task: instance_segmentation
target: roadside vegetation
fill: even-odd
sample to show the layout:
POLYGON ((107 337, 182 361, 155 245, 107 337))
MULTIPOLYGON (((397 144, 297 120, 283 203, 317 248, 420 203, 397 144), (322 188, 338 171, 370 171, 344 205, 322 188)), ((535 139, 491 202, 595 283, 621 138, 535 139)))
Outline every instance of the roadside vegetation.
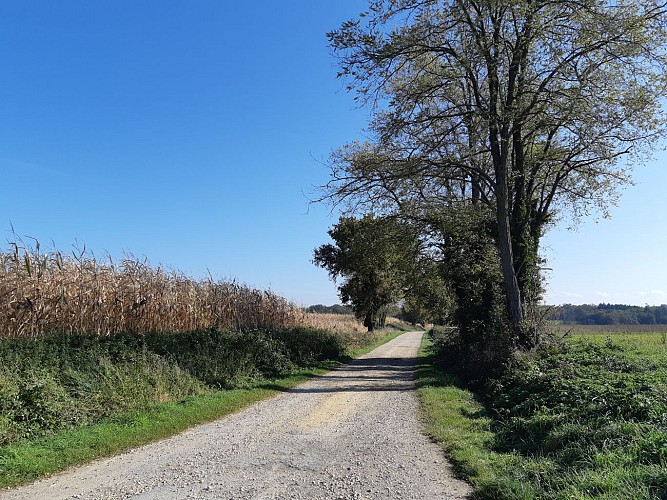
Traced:
POLYGON ((461 475, 475 486, 475 498, 492 499, 598 499, 667 499, 667 344, 663 333, 612 334, 575 334, 564 341, 542 346, 533 352, 523 354, 500 376, 473 391, 466 390, 458 377, 447 370, 447 354, 437 350, 448 330, 436 329, 431 333, 430 348, 421 352, 424 362, 420 369, 420 395, 429 433, 441 444, 461 475))
POLYGON ((231 283, 195 280, 130 258, 117 263, 82 251, 66 256, 57 251, 42 252, 40 247, 14 243, 8 252, 0 254, 0 386, 0 487, 18 484, 75 464, 180 432, 193 425, 213 419, 291 387, 314 374, 358 354, 362 349, 394 337, 402 331, 399 323, 385 330, 369 332, 351 315, 306 313, 277 295, 231 283))
POLYGON ((556 332, 548 319, 569 322, 577 317, 589 323, 659 324, 666 307, 631 308, 611 305, 555 311, 543 307, 545 261, 541 255, 541 240, 557 221, 576 222, 593 211, 604 217, 630 179, 630 165, 637 169, 667 135, 664 106, 667 38, 667 5, 653 0, 631 2, 513 1, 474 2, 467 0, 434 2, 381 0, 370 2, 368 10, 327 34, 343 80, 360 104, 370 107, 368 140, 350 141, 330 154, 330 180, 321 187, 319 200, 340 209, 344 215, 328 232, 333 242, 316 248, 314 261, 338 280, 341 298, 350 302, 355 313, 371 325, 379 307, 400 299, 410 317, 439 325, 432 334, 433 355, 422 369, 421 395, 434 436, 441 441, 461 474, 474 484, 478 498, 634 498, 667 498, 667 406, 664 331, 637 337, 577 337, 574 326, 556 332))
POLYGON ((59 335, 33 339, 6 339, 0 342, 0 487, 17 485, 71 466, 175 434, 197 424, 210 421, 296 385, 314 374, 323 372, 402 333, 399 328, 360 334, 297 327, 290 329, 260 330, 237 332, 214 330, 174 334, 94 336, 59 335))

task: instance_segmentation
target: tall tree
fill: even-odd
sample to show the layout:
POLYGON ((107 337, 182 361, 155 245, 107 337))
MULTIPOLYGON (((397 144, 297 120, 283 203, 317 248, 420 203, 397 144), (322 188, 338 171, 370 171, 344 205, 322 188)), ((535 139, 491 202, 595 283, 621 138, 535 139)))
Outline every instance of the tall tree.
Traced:
POLYGON ((314 252, 314 263, 328 270, 333 279, 342 279, 339 289, 340 298, 345 303, 350 303, 357 317, 364 320, 364 325, 370 331, 378 327, 383 327, 387 308, 397 303, 403 296, 403 290, 407 269, 416 258, 419 245, 418 239, 396 220, 387 218, 376 218, 370 214, 360 219, 350 218, 343 218, 328 232, 334 243, 321 245, 314 252))
POLYGON ((333 153, 331 181, 324 187, 324 197, 335 203, 347 203, 350 210, 369 208, 424 218, 460 202, 489 205, 495 215, 495 234, 510 323, 520 332, 526 305, 537 298, 539 289, 538 244, 548 222, 567 212, 575 218, 594 207, 606 214, 607 206, 615 201, 618 187, 630 180, 627 166, 643 160, 664 131, 661 101, 665 95, 665 2, 649 0, 372 0, 366 13, 329 34, 330 43, 340 62, 340 72, 361 101, 375 106, 371 142, 352 143, 333 153))

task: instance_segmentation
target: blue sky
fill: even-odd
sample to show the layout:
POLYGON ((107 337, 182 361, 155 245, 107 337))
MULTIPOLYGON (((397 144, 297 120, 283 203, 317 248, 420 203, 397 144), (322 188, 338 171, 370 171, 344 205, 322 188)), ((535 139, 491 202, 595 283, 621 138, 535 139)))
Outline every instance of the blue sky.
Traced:
MULTIPOLYGON (((209 271, 216 277, 271 289, 302 305, 337 302, 336 289, 323 270, 311 265, 312 249, 327 240, 326 230, 337 221, 325 206, 309 206, 308 195, 329 176, 322 163, 333 148, 362 136, 368 111, 358 109, 335 76, 337 71, 324 34, 364 9, 364 0, 313 1, 307 0, 236 2, 205 0, 195 2, 153 1, 70 0, 61 2, 0 0, 0 166, 4 187, 0 203, 0 231, 11 240, 10 222, 18 233, 67 251, 76 240, 96 253, 121 257, 125 251, 200 278, 209 271)), ((665 154, 637 173, 638 186, 628 189, 611 221, 584 222, 576 233, 555 230, 545 240, 545 254, 551 262, 549 303, 667 303, 667 267, 663 259, 667 245, 664 216, 667 212, 665 154)))

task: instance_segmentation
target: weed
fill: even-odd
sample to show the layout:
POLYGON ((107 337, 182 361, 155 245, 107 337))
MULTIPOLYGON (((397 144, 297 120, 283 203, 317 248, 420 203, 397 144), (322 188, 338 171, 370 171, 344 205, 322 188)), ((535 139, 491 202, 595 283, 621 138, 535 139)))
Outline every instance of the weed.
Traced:
MULTIPOLYGON (((50 431, 33 426, 30 433, 16 434, 17 424, 1 406, 9 401, 17 402, 21 378, 13 366, 0 368, 0 488, 19 484, 63 469, 69 466, 111 454, 177 433, 193 425, 209 421, 294 386, 315 374, 324 373, 335 361, 319 362, 312 368, 290 370, 275 378, 244 379, 242 388, 215 391, 207 387, 192 374, 211 375, 199 365, 185 367, 190 357, 184 349, 204 357, 204 349, 195 352, 196 341, 188 344, 177 353, 170 350, 179 346, 178 339, 190 339, 190 334, 173 335, 93 337, 62 336, 36 340, 0 341, 0 361, 7 359, 24 360, 29 367, 41 362, 49 366, 46 373, 58 364, 57 360, 70 353, 64 362, 72 365, 58 377, 52 374, 47 376, 57 385, 40 393, 42 397, 34 400, 35 406, 54 408, 53 394, 57 403, 65 391, 75 401, 77 412, 89 420, 50 431), (101 408, 108 408, 110 399, 126 405, 122 409, 120 404, 110 412, 100 412, 101 408), (100 393, 98 383, 109 383, 104 394, 100 393)), ((258 366, 274 358, 262 347, 265 340, 270 347, 277 347, 293 367, 301 361, 289 358, 292 342, 310 345, 311 353, 309 359, 331 353, 332 345, 340 347, 340 340, 334 340, 330 332, 295 330, 279 332, 254 332, 255 342, 242 344, 247 359, 259 361, 258 366)), ((202 342, 215 341, 228 346, 240 346, 229 341, 243 340, 243 335, 229 332, 201 332, 195 338, 202 342)), ((222 352, 218 350, 208 360, 213 363, 222 352)), ((382 340, 387 341, 400 333, 386 335, 382 340)), ((263 370, 256 368, 249 371, 255 375, 263 370)), ((277 373, 278 369, 269 369, 267 373, 277 373)))
MULTIPOLYGON (((667 499, 667 359, 658 334, 640 333, 585 336, 574 335, 567 343, 553 344, 521 356, 503 376, 490 382, 479 395, 485 406, 478 410, 488 418, 480 428, 479 420, 448 416, 432 426, 449 427, 449 432, 438 434, 447 452, 462 472, 476 487, 475 498, 554 498, 667 499), (474 425, 478 426, 474 437, 467 437, 468 454, 457 452, 457 444, 474 425)), ((424 404, 427 415, 438 415, 432 412, 433 403, 424 404)), ((453 388, 437 388, 440 397, 453 388)))

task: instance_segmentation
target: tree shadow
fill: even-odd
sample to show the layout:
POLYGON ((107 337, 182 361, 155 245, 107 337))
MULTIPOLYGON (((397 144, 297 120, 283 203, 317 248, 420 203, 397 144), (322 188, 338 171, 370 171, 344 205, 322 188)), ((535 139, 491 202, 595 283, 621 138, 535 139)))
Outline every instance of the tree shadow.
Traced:
POLYGON ((393 357, 391 358, 366 358, 353 360, 349 363, 337 367, 325 374, 313 376, 308 383, 289 389, 269 383, 260 385, 261 388, 271 389, 294 394, 360 392, 403 392, 415 390, 415 370, 417 358, 413 357, 402 358, 393 357))

